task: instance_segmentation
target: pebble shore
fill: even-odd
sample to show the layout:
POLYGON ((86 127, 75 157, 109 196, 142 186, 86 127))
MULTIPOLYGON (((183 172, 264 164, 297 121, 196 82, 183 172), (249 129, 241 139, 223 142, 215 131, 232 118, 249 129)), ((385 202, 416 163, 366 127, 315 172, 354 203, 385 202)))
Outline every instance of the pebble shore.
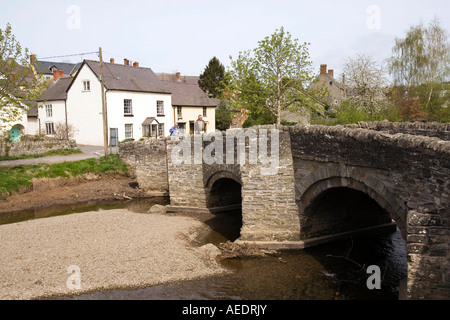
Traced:
POLYGON ((134 213, 124 209, 80 213, 21 222, 12 224, 0 225, 0 299, 35 299, 76 294, 106 289, 125 288, 135 288, 194 279, 214 275, 222 274, 227 272, 208 251, 192 244, 199 231, 207 227, 201 222, 193 218, 134 213))

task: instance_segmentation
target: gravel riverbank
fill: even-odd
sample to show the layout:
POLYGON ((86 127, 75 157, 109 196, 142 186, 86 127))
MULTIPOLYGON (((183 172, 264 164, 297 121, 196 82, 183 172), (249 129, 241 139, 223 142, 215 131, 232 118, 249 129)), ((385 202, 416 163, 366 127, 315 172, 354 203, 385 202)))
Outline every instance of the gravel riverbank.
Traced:
POLYGON ((205 224, 193 218, 134 213, 124 209, 80 213, 26 221, 12 224, 0 225, 0 299, 34 299, 58 295, 68 295, 104 289, 142 287, 165 283, 176 282, 225 273, 225 269, 203 249, 191 244, 197 234, 207 228, 205 224))

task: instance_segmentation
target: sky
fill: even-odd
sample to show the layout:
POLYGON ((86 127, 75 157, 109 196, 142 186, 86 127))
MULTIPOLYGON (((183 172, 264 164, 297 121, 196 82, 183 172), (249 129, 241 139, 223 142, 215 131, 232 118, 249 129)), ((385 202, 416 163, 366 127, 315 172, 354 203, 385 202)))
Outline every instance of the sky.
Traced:
POLYGON ((360 54, 369 55, 380 64, 391 55, 395 39, 404 37, 410 26, 422 23, 426 26, 435 16, 439 19, 442 27, 450 33, 450 0, 419 1, 415 0, 296 0, 167 0, 161 1, 119 0, 90 0, 86 1, 64 0, 31 1, 27 0, 1 1, 0 10, 0 28, 4 29, 7 23, 11 24, 13 33, 22 46, 27 48, 41 60, 54 61, 79 62, 83 59, 98 60, 98 50, 102 47, 104 61, 114 58, 117 63, 123 63, 123 58, 139 62, 141 67, 149 67, 155 72, 173 73, 178 71, 183 75, 200 75, 212 57, 216 56, 225 67, 230 67, 230 57, 236 58, 241 51, 252 50, 258 46, 258 42, 282 27, 301 43, 307 42, 314 72, 319 72, 320 64, 327 64, 329 69, 335 69, 335 77, 342 72, 346 60, 360 54))

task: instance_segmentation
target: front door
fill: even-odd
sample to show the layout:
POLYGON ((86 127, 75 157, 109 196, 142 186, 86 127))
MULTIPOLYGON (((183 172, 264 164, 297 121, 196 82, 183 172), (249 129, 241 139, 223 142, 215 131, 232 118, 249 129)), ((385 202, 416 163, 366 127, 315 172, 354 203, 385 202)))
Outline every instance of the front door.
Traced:
POLYGON ((110 145, 111 147, 115 147, 118 146, 118 128, 110 128, 110 145))
POLYGON ((16 142, 20 140, 20 132, 19 128, 15 127, 10 130, 10 141, 16 142))

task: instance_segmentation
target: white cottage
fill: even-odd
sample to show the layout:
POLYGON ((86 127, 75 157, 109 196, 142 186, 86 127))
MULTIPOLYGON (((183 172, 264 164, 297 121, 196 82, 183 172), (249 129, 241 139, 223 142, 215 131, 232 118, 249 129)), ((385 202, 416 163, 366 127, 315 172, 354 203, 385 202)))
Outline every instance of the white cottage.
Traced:
MULTIPOLYGON (((103 73, 105 82, 105 91, 110 145, 115 145, 116 142, 131 139, 137 140, 147 135, 160 136, 167 136, 173 119, 173 111, 171 105, 171 93, 160 81, 150 68, 142 68, 136 63, 129 65, 127 59, 124 64, 104 63, 103 73)), ((74 78, 61 78, 49 88, 40 100, 39 118, 41 125, 41 129, 45 129, 47 134, 53 134, 52 129, 56 123, 61 122, 73 127, 75 134, 74 138, 78 144, 95 145, 103 145, 103 133, 102 100, 100 76, 100 61, 85 60, 74 78)))

